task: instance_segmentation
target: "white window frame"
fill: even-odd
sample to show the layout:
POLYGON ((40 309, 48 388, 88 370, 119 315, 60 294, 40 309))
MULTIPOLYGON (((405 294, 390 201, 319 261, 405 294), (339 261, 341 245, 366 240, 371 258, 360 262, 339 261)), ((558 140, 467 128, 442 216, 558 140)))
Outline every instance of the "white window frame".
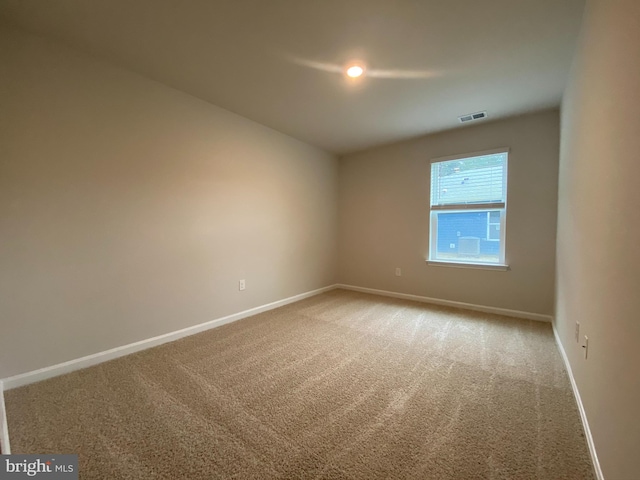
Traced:
MULTIPOLYGON (((494 154, 507 153, 507 158, 504 164, 503 184, 504 202, 494 202, 479 204, 472 204, 432 205, 431 177, 429 183, 430 231, 429 252, 428 264, 436 266, 446 266, 466 268, 476 268, 496 270, 508 270, 509 266, 506 262, 506 227, 508 180, 508 164, 510 149, 506 147, 490 150, 435 158, 430 161, 429 175, 431 176, 432 164, 460 159, 465 159, 494 154), (455 260, 437 260, 437 213, 443 212, 454 213, 479 211, 484 212, 488 210, 501 210, 500 221, 500 250, 498 263, 489 263, 470 259, 465 261, 455 260)), ((489 225, 490 211, 487 218, 487 239, 489 239, 489 225)))

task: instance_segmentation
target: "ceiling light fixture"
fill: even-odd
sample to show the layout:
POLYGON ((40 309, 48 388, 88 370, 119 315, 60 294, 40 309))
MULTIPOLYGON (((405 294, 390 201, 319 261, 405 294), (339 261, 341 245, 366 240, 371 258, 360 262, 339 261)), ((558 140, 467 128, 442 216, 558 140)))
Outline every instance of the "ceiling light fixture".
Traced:
POLYGON ((364 74, 365 70, 363 66, 355 64, 348 67, 347 67, 346 71, 346 75, 351 78, 356 78, 360 77, 364 74))

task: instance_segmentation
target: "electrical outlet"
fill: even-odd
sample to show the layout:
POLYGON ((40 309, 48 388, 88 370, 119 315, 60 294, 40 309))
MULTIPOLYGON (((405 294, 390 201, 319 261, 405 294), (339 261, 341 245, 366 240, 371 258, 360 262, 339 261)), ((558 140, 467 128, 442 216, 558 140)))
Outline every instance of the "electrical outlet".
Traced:
POLYGON ((587 336, 585 334, 584 338, 584 342, 582 346, 582 347, 584 350, 584 355, 585 361, 588 357, 588 344, 589 340, 587 336))
POLYGON ((455 249, 455 243, 450 243, 450 247, 451 249, 455 249))
POLYGON ((579 335, 580 323, 578 322, 576 322, 575 327, 575 341, 578 342, 579 342, 579 335))
POLYGON ((245 279, 241 279, 240 281, 239 279, 239 289, 240 291, 244 291, 246 287, 245 279))
POLYGON ((402 275, 401 268, 399 267, 398 266, 395 270, 395 275, 399 277, 402 275))

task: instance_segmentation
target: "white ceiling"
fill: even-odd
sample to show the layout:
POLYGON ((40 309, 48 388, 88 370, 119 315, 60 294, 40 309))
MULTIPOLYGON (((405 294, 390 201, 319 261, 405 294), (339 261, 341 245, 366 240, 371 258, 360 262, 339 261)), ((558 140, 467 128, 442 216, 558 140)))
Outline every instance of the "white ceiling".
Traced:
POLYGON ((307 142, 336 153, 350 152, 426 133, 459 126, 457 116, 486 109, 492 119, 559 105, 580 23, 584 0, 0 0, 0 21, 59 40, 307 142), (335 70, 351 59, 362 59, 377 77, 351 83, 335 70))

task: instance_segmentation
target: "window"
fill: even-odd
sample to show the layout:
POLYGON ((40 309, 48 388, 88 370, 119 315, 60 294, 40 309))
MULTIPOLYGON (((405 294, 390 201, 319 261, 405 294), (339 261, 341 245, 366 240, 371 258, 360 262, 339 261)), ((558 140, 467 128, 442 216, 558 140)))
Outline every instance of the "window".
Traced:
POLYGON ((505 267, 505 237, 508 148, 494 151, 433 160, 431 164, 430 241, 429 262, 485 266, 505 267))
POLYGON ((500 241, 500 232, 501 214, 497 211, 491 211, 487 213, 487 241, 500 241))

